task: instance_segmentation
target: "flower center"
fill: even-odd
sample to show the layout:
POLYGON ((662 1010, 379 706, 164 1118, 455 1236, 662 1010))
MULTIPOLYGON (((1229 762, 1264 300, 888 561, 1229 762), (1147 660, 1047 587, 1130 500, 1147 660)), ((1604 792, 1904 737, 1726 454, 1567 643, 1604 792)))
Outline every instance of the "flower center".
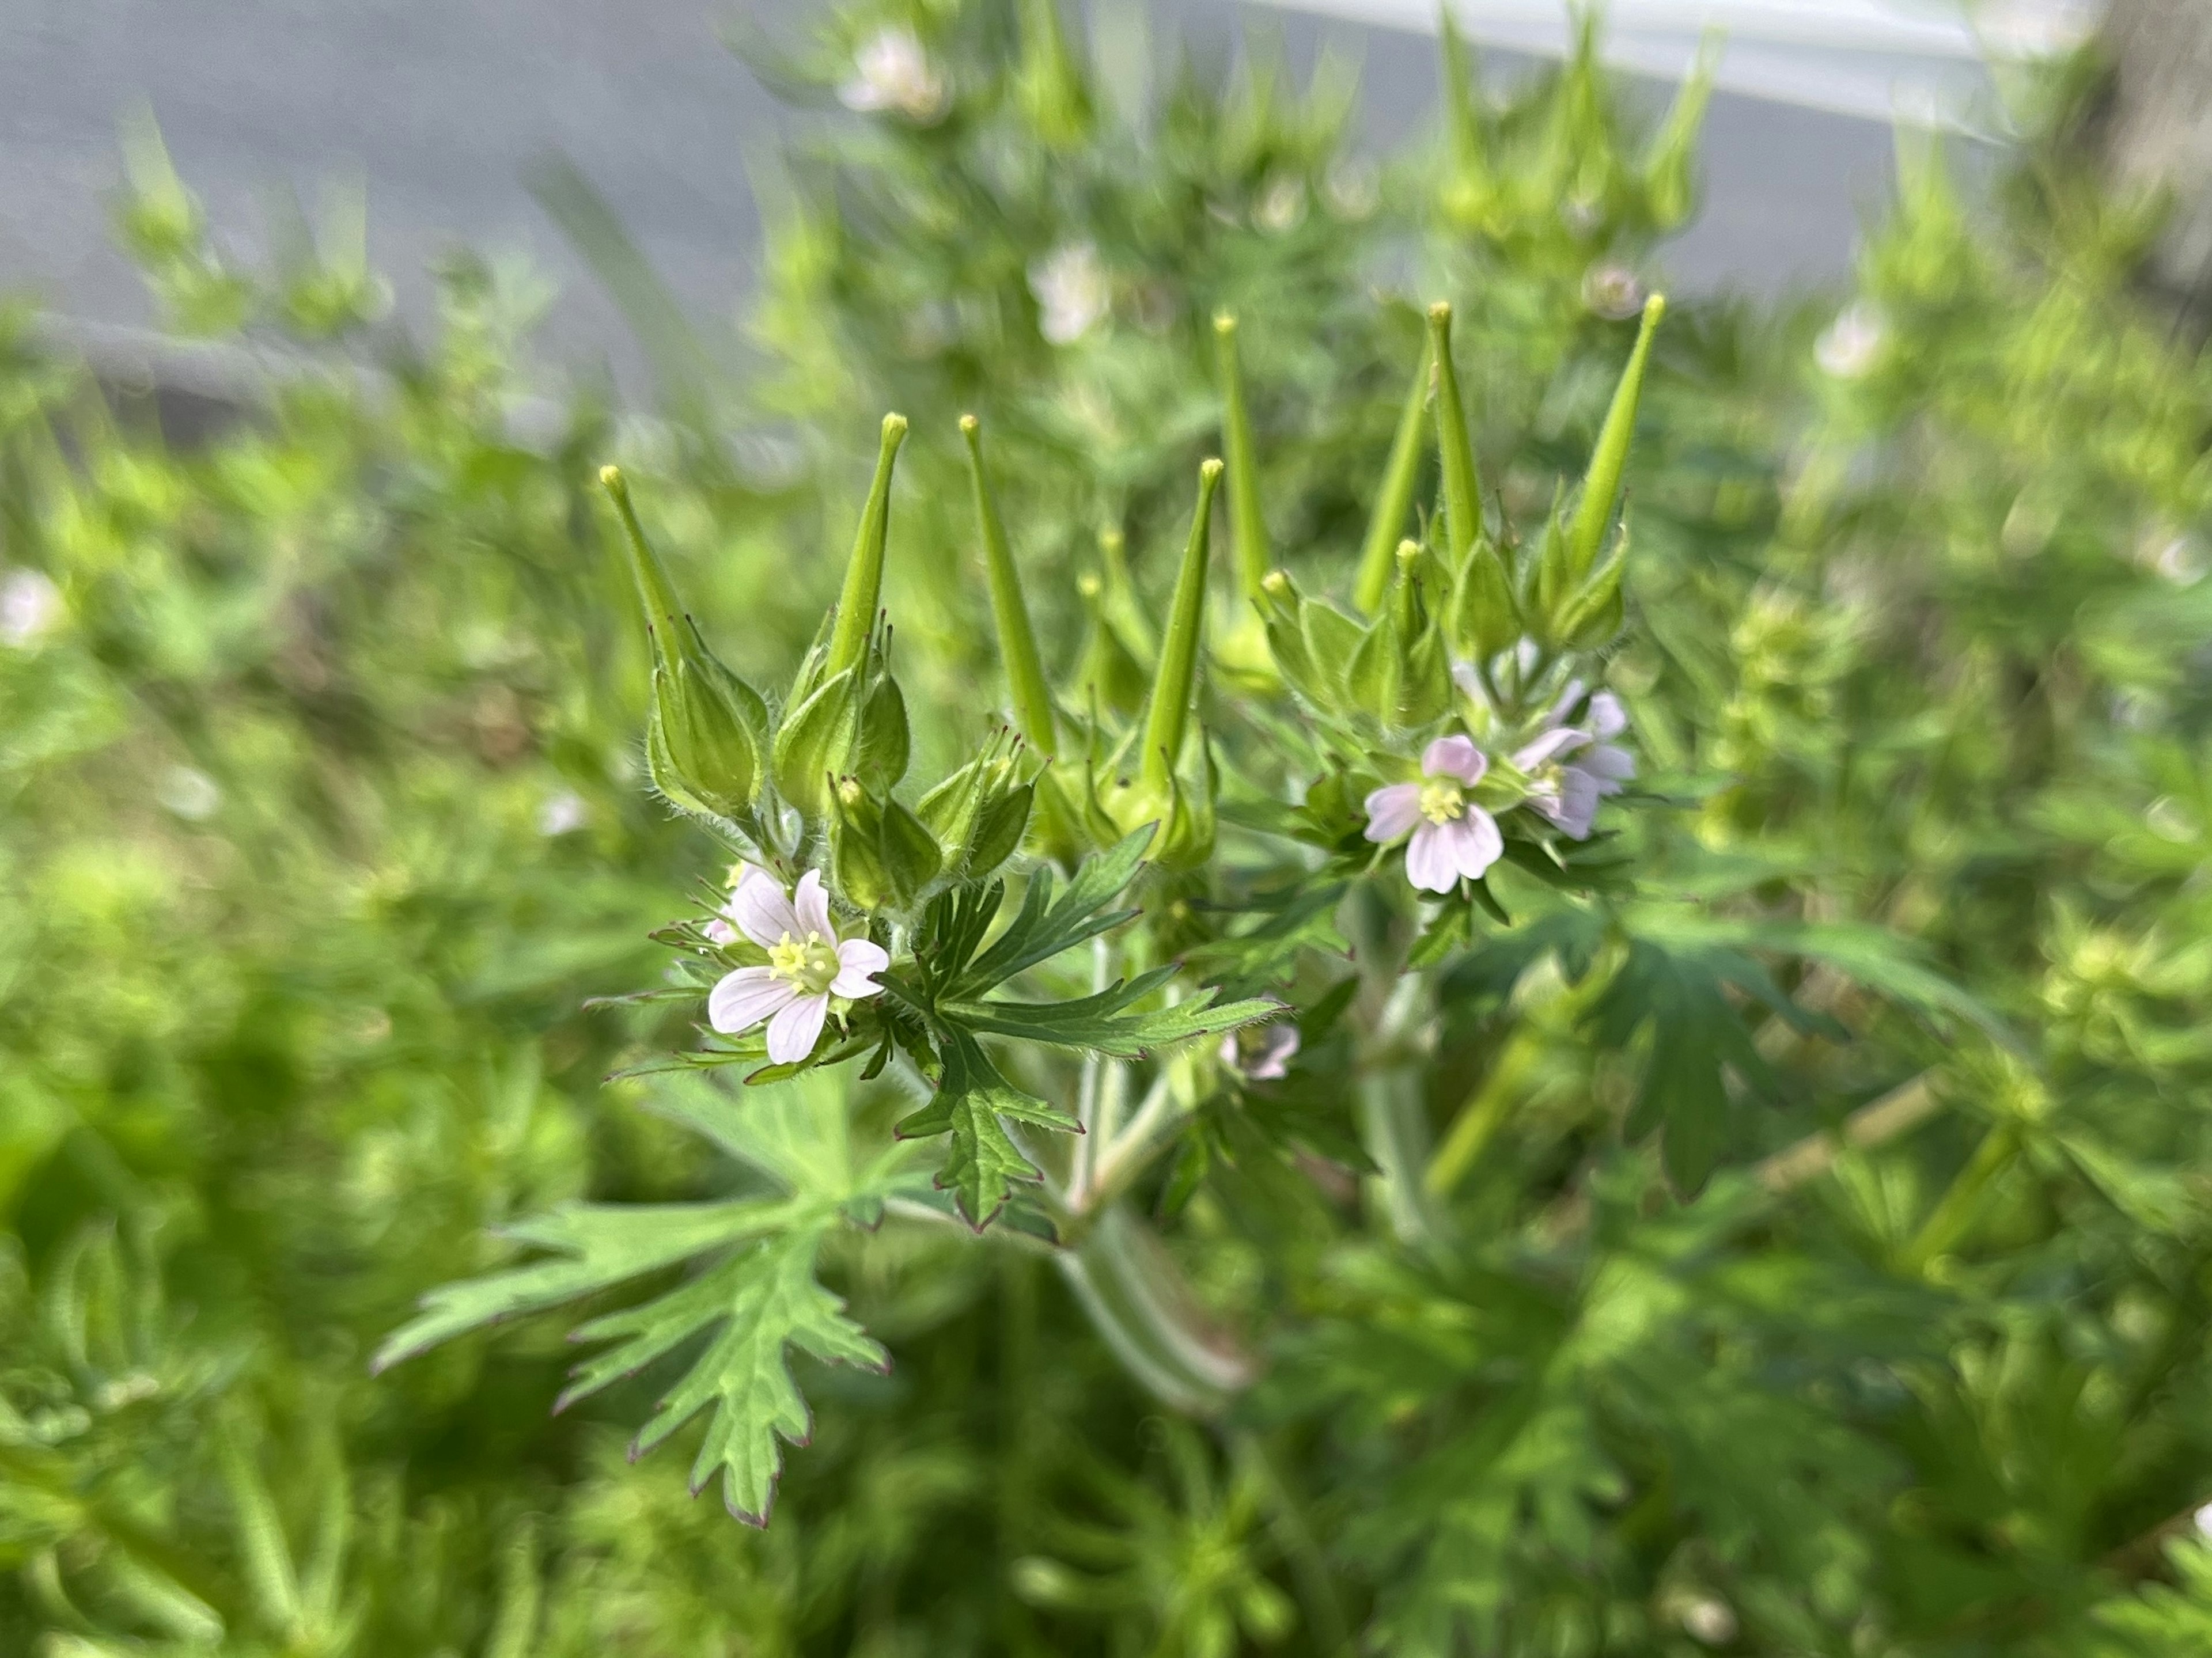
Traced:
POLYGON ((1426 780, 1421 787, 1419 802, 1419 811, 1431 823, 1440 825, 1461 817, 1464 811, 1464 790, 1457 781, 1448 778, 1437 777, 1426 780))
POLYGON ((811 931, 803 940, 796 940, 787 932, 769 950, 770 972, 793 986, 803 995, 814 996, 826 994, 842 967, 835 944, 811 931))

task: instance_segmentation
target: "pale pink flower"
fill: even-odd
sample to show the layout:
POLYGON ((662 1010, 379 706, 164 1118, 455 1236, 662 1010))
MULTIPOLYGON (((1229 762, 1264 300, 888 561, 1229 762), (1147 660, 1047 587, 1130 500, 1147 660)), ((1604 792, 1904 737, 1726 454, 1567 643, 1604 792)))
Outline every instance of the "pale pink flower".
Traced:
POLYGON ((1302 1038, 1296 1024, 1281 1023, 1254 1027, 1246 1027, 1224 1035, 1218 1054, 1222 1063, 1252 1081, 1279 1080, 1286 1075, 1289 1064, 1300 1050, 1302 1038))
POLYGON ((1423 780, 1387 786, 1370 793, 1364 804, 1369 820, 1364 836, 1370 841, 1387 844, 1411 833, 1406 862, 1407 878, 1417 889, 1442 894, 1453 891, 1462 878, 1479 879, 1503 853, 1503 838, 1491 814, 1468 799, 1467 792, 1486 774, 1488 761, 1469 738, 1455 734, 1434 739, 1423 753, 1423 780))
POLYGON ((1513 764, 1530 779, 1531 789, 1525 803, 1575 840, 1588 838, 1601 799, 1620 793, 1637 772, 1632 755, 1608 740, 1626 730, 1628 720, 1616 696, 1602 690, 1589 697, 1583 726, 1567 725, 1567 716, 1584 697, 1581 682, 1571 682, 1547 718, 1546 728, 1513 755, 1513 764))
POLYGON ((855 54, 854 76, 839 88, 838 98, 848 108, 862 112, 894 112, 924 125, 943 115, 947 103, 945 83, 916 36, 908 29, 892 27, 882 30, 862 45, 855 54))
POLYGON ((889 966, 889 953, 868 940, 837 938, 818 872, 808 871, 788 897, 774 878, 750 870, 733 892, 726 910, 739 932, 770 954, 769 965, 735 969, 714 986, 708 998, 709 1023, 720 1034, 736 1035, 767 1022, 767 1056, 776 1064, 797 1063, 811 1053, 835 998, 850 1000, 879 994, 883 987, 871 976, 889 966))

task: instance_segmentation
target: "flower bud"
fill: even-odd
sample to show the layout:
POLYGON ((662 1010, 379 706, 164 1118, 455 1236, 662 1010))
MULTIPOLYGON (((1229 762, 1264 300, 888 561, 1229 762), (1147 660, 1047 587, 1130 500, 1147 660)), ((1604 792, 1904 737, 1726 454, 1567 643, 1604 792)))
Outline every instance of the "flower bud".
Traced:
POLYGON ((620 469, 608 465, 599 475, 621 519, 654 657, 647 744, 648 768, 655 787, 678 808, 720 823, 744 827, 750 822, 768 743, 768 713, 761 696, 714 657, 689 615, 681 611, 673 587, 639 525, 620 469))

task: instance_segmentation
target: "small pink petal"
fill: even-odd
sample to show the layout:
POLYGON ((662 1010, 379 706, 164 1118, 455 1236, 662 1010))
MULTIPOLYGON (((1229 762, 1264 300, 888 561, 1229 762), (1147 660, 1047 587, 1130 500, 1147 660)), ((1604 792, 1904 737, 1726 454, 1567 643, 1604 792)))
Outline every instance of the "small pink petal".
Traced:
POLYGON ((1560 775, 1560 793, 1557 799, 1547 803, 1545 813, 1562 831, 1577 841, 1589 837, 1601 793, 1598 778, 1578 768, 1567 768, 1560 775))
POLYGON ((749 875, 741 880, 725 908, 725 912, 750 941, 763 948, 772 948, 786 938, 800 936, 799 919, 779 883, 764 874, 757 876, 749 875))
POLYGON ((1626 729, 1628 723, 1627 716, 1618 698, 1610 691, 1600 691, 1591 697, 1585 725, 1595 738, 1604 740, 1618 735, 1626 729))
POLYGON ((1558 701, 1547 716, 1546 723, 1551 726, 1565 724, 1571 712, 1583 698, 1585 691, 1583 682, 1577 678, 1568 682, 1558 701))
POLYGON ((723 1035, 737 1034, 747 1030, 786 1007, 797 994, 793 987, 763 966, 739 968, 725 975, 712 989, 708 1001, 710 1027, 723 1035))
POLYGON ((1616 745, 1604 744, 1576 760, 1574 768, 1588 772, 1599 780, 1601 793, 1608 795, 1620 793, 1622 785, 1637 776, 1636 760, 1629 751, 1616 745))
POLYGON ((1494 818, 1480 808, 1470 807, 1463 817, 1441 827, 1458 874, 1468 879, 1480 878, 1503 853, 1503 839, 1494 818))
POLYGON ((1456 861, 1446 831, 1452 826, 1424 822, 1414 832, 1407 847, 1406 864, 1407 878, 1415 888, 1443 895, 1455 890, 1459 879, 1456 861))
POLYGON ((872 978, 889 965, 890 957, 884 949, 866 939, 851 939, 839 944, 837 953, 841 968, 830 987, 832 994, 852 1000, 880 993, 884 987, 872 978))
POLYGON ((817 871, 809 870, 799 881, 793 905, 799 922, 798 936, 803 938, 810 932, 829 940, 836 936, 821 877, 817 871))
POLYGON ((796 997, 771 1018, 767 1033, 767 1051, 770 1061, 779 1064, 792 1064, 804 1060, 811 1053, 827 1017, 829 998, 826 994, 796 997))
POLYGON ((1382 844, 1395 841, 1408 833, 1420 820, 1420 785, 1403 782, 1378 788, 1366 797, 1364 805, 1369 821, 1364 835, 1368 841, 1382 844))
POLYGON ((1540 734, 1514 754, 1513 762, 1516 768, 1525 773, 1530 772, 1561 754, 1588 744, 1590 740, 1587 733, 1571 726, 1555 726, 1540 734))
POLYGON ((1450 776, 1468 786, 1479 781, 1487 769, 1487 759, 1469 737, 1456 734, 1437 738, 1425 748, 1422 759, 1423 772, 1429 776, 1450 776))

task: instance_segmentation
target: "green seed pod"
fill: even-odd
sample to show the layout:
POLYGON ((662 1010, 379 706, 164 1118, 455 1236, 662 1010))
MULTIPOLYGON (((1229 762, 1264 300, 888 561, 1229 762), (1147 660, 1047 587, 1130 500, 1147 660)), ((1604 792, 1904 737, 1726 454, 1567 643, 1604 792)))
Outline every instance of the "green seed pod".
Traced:
POLYGON ((1448 556, 1456 562, 1480 532, 1482 526, 1479 479, 1467 415, 1451 352, 1451 307, 1441 301, 1429 308, 1430 356, 1435 378, 1437 423, 1448 556))
POLYGON ((1224 408, 1223 431, 1229 488, 1228 506, 1233 549, 1241 592, 1249 598, 1256 598, 1269 566, 1264 519, 1261 503, 1255 447, 1237 352, 1237 318, 1225 311, 1214 318, 1218 371, 1224 408))
POLYGON ((656 787, 679 809, 717 823, 743 828, 750 824, 768 744, 768 711, 761 696, 714 656, 689 615, 682 611, 672 586, 638 522, 620 469, 608 465, 599 477, 620 517, 654 657, 647 734, 647 765, 656 787))
POLYGON ((826 677, 859 665, 875 631, 888 537, 890 490, 895 459, 908 426, 904 417, 893 412, 883 419, 876 471, 857 533, 830 633, 823 671, 826 677))
POLYGON ((979 420, 973 414, 961 416, 960 427, 969 457, 972 495, 985 556, 986 571, 1002 665, 1006 673, 1018 725, 1033 749, 1049 760, 1057 751, 1054 708, 1016 568, 984 465, 979 420))
POLYGON ((1144 725, 1140 770, 1146 786, 1162 795, 1181 755, 1195 691, 1202 635, 1212 502, 1224 468, 1220 459, 1208 459, 1200 465, 1199 492, 1189 536, 1171 603, 1170 623, 1162 647, 1144 725))
POLYGON ((1654 227, 1663 231, 1675 228, 1688 220, 1693 203, 1693 165, 1699 133, 1713 86, 1720 55, 1721 38, 1717 31, 1707 32, 1691 73, 1681 83, 1662 125, 1648 149, 1642 168, 1646 203, 1654 227))
POLYGON ((1355 604, 1363 613, 1372 615, 1389 592, 1395 548, 1411 507, 1419 479, 1421 458, 1420 441, 1430 394, 1431 375, 1426 340, 1403 405, 1385 468, 1384 478, 1371 513, 1354 589, 1355 604))
POLYGON ((1627 456, 1632 444, 1640 392, 1653 337, 1666 307, 1663 295, 1653 295, 1645 303, 1638 338, 1608 409, 1566 537, 1570 574, 1578 581, 1592 570, 1613 518, 1627 456))

